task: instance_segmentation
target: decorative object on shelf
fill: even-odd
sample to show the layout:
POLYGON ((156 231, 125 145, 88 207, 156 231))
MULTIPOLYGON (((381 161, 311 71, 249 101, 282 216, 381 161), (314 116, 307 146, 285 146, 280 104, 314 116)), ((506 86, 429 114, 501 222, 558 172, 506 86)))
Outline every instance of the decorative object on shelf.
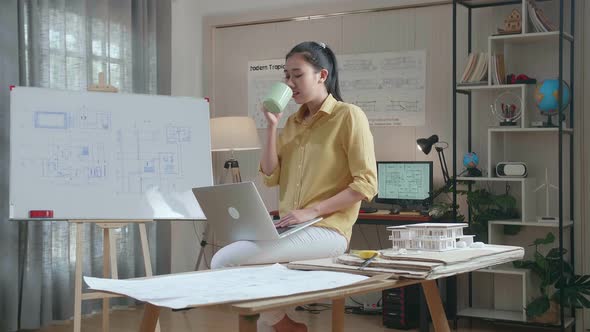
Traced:
POLYGON ((539 186, 533 191, 536 192, 544 188, 545 188, 545 201, 546 211, 545 216, 541 216, 537 218, 538 223, 539 222, 558 222, 558 218, 553 216, 550 216, 549 207, 549 203, 550 189, 558 190, 558 187, 554 185, 549 182, 548 172, 548 168, 546 168, 545 171, 545 182, 539 186))
POLYGON ((524 74, 517 74, 519 75, 512 74, 508 74, 506 80, 507 84, 536 84, 537 80, 528 76, 524 74))
POLYGON ((534 0, 527 0, 527 8, 528 16, 532 24, 533 29, 537 32, 546 32, 553 31, 557 30, 556 26, 548 19, 540 8, 539 8, 534 0))
POLYGON ((559 304, 562 299, 565 306, 571 308, 590 308, 590 275, 576 275, 572 266, 562 258, 567 252, 566 248, 560 252, 559 248, 552 248, 544 256, 539 250, 539 246, 552 244, 555 240, 554 234, 550 232, 546 237, 537 239, 530 246, 535 246, 534 260, 525 260, 512 262, 515 268, 529 269, 540 278, 540 296, 532 300, 526 307, 526 313, 529 320, 540 323, 559 324, 559 304), (561 275, 560 264, 563 260, 563 274, 561 275))
POLYGON ((504 21, 503 28, 498 28, 498 34, 514 34, 521 33, 522 29, 522 17, 521 12, 517 9, 513 9, 509 15, 504 21))
POLYGON ((527 168, 526 163, 522 162, 499 162, 496 166, 496 175, 499 177, 525 178, 527 175, 527 168))
MULTIPOLYGON (((557 126, 552 122, 552 116, 558 115, 559 111, 558 101, 559 99, 559 85, 557 79, 547 79, 538 84, 535 90, 534 97, 536 106, 542 115, 548 117, 548 121, 544 123, 543 127, 553 127, 557 126)), ((570 102, 570 91, 569 86, 564 80, 562 83, 562 89, 563 93, 561 109, 565 110, 568 106, 570 102)), ((564 120, 563 117, 558 123, 564 120)))
POLYGON ((480 177, 482 176, 482 172, 477 167, 479 163, 479 159, 478 155, 474 152, 467 152, 463 157, 463 164, 466 169, 464 172, 468 172, 466 176, 473 177, 480 177))
POLYGON ((507 91, 500 94, 495 100, 494 104, 490 105, 492 113, 500 120, 500 126, 517 126, 517 120, 521 118, 522 112, 522 99, 517 95, 511 92, 507 91))

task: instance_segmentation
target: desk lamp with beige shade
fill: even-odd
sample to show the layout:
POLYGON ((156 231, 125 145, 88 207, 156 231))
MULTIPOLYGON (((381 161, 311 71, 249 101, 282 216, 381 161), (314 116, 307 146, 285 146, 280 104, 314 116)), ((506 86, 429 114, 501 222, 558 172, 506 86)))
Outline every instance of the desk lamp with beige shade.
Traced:
MULTIPOLYGON (((231 157, 224 162, 224 167, 225 171, 221 172, 218 178, 217 184, 222 184, 229 174, 231 174, 232 182, 237 183, 242 182, 238 161, 234 155, 234 151, 240 151, 257 150, 261 148, 255 122, 252 118, 244 116, 230 116, 226 117, 219 117, 210 119, 211 139, 211 151, 223 152, 227 151, 231 152, 231 157)), ((195 267, 197 271, 203 257, 209 231, 208 221, 205 226, 200 244, 200 249, 195 267)))

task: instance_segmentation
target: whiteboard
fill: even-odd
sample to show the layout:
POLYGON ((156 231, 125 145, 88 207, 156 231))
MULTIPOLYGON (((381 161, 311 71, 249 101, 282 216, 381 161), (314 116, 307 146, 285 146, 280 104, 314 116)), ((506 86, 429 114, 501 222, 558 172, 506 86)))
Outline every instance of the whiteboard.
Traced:
POLYGON ((56 219, 68 220, 79 219, 206 219, 191 191, 193 187, 213 185, 209 123, 209 105, 205 100, 192 98, 111 93, 65 91, 39 88, 17 87, 10 94, 10 219, 29 219, 29 210, 52 210, 56 219))

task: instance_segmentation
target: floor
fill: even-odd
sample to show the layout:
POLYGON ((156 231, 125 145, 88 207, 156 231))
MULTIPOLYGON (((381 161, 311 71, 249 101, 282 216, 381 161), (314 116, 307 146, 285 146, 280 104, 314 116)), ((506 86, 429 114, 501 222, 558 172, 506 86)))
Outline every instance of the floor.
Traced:
MULTIPOLYGON (((169 310, 162 310, 160 317, 162 332, 171 331, 177 332, 200 331, 224 332, 229 331, 237 331, 237 318, 235 314, 219 312, 208 309, 194 309, 189 311, 173 312, 169 310)), ((345 331, 354 332, 394 332, 399 330, 390 329, 383 327, 381 321, 381 316, 347 314, 345 318, 345 331)), ((137 331, 143 310, 139 307, 135 309, 126 309, 114 310, 111 314, 111 332, 137 331)), ((539 331, 539 329, 528 329, 523 327, 507 325, 496 325, 475 320, 470 324, 468 320, 460 320, 458 332, 483 332, 500 331, 504 332, 517 331, 528 332, 539 331)), ((299 320, 307 324, 310 332, 319 331, 330 331, 331 321, 331 310, 326 310, 316 314, 300 312, 299 320)), ((98 314, 82 319, 82 332, 97 332, 102 331, 102 316, 98 314)), ((36 331, 41 332, 72 332, 72 321, 57 322, 50 326, 36 331)))

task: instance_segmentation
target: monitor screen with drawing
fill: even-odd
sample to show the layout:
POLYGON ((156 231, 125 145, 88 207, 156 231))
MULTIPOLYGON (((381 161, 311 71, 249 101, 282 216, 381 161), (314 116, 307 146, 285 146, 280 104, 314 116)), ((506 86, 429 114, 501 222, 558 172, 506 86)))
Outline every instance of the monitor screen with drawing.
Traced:
POLYGON ((379 203, 394 204, 400 205, 403 209, 414 208, 418 208, 429 205, 433 184, 433 163, 430 161, 379 161, 377 165, 378 191, 375 201, 379 203))

